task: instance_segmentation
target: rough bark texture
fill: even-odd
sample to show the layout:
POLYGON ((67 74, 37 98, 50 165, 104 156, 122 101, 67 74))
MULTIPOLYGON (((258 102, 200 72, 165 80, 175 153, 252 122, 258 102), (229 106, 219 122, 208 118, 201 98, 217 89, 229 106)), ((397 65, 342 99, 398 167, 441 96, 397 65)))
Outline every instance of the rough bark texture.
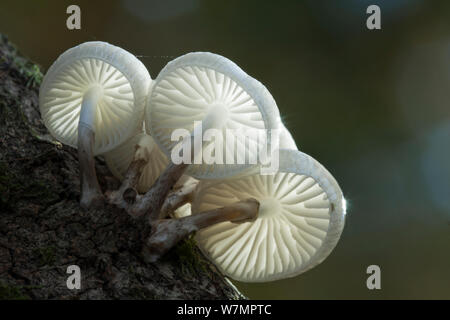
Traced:
MULTIPOLYGON (((17 54, 17 50, 0 33, 0 299, 161 299, 230 299, 243 298, 217 271, 201 254, 191 239, 183 241, 158 262, 153 264, 146 264, 141 257, 142 239, 150 232, 122 210, 108 205, 104 210, 84 212, 79 205, 80 191, 77 152, 72 148, 60 145, 48 134, 40 119, 38 108, 38 89, 42 76, 38 67, 17 54), (70 290, 66 288, 67 267, 73 264, 80 266, 82 274, 81 290, 70 290)), ((97 159, 96 168, 102 189, 118 186, 118 182, 111 175, 101 159, 97 159)))

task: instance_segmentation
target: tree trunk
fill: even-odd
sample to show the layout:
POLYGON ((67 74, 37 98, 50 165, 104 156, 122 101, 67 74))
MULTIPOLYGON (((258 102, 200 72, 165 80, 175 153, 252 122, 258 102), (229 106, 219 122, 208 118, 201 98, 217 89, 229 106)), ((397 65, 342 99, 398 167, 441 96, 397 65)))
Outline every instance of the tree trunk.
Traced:
MULTIPOLYGON (((79 206, 80 188, 77 153, 74 149, 60 144, 48 134, 40 119, 38 104, 38 88, 42 78, 39 67, 19 55, 16 48, 0 33, 0 299, 16 299, 20 298, 37 299, 235 299, 244 298, 201 254, 191 239, 184 240, 159 261, 153 264, 145 264, 140 254, 144 237, 147 232, 144 226, 121 210, 108 205, 102 210, 85 212, 79 206), (81 270, 81 289, 68 290, 66 283, 68 276, 67 267, 71 265, 78 265, 81 270)), ((102 190, 118 187, 118 181, 113 178, 102 159, 97 159, 96 168, 102 190)))

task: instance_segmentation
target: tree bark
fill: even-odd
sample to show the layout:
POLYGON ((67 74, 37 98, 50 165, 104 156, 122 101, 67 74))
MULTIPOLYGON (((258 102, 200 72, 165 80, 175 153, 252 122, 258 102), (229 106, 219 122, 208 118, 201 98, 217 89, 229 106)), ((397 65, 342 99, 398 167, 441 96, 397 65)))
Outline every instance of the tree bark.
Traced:
MULTIPOLYGON (((77 150, 60 144, 49 135, 41 121, 38 105, 38 90, 42 77, 39 67, 18 54, 17 49, 0 33, 0 299, 228 299, 238 299, 245 298, 201 254, 192 239, 184 240, 159 261, 151 264, 145 263, 141 255, 142 245, 150 230, 122 210, 110 205, 98 210, 84 211, 79 207, 80 187, 77 150), (69 265, 78 265, 81 270, 81 289, 69 290, 65 284, 69 276, 66 272, 69 265)), ((102 159, 96 159, 96 169, 102 190, 115 189, 120 185, 109 171, 102 159)))

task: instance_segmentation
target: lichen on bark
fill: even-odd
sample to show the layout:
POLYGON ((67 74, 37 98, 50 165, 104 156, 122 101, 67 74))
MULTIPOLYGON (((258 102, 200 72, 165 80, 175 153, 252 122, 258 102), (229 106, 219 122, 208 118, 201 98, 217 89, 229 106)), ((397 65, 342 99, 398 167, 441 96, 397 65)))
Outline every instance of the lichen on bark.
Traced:
MULTIPOLYGON (((40 67, 24 58, 5 36, 0 34, 0 299, 239 299, 244 298, 202 255, 191 238, 182 241, 157 263, 146 264, 140 254, 143 241, 148 232, 145 227, 122 210, 108 205, 101 210, 87 212, 80 209, 79 202, 80 193, 77 151, 71 148, 60 144, 50 136, 41 122, 38 105, 38 90, 42 75, 40 67), (66 285, 68 265, 79 265, 82 273, 81 290, 69 290, 66 285)), ((96 168, 103 190, 116 188, 118 183, 101 159, 97 159, 96 168)))

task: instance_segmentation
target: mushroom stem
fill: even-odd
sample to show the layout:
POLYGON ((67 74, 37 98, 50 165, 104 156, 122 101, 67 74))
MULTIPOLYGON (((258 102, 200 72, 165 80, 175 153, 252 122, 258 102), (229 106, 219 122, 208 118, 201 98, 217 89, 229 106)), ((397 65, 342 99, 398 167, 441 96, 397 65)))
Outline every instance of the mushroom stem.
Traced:
POLYGON ((120 208, 128 210, 132 205, 135 201, 138 194, 136 187, 138 183, 143 169, 147 162, 146 160, 141 158, 142 159, 136 159, 131 162, 126 172, 125 177, 120 186, 119 189, 106 194, 109 203, 115 205, 120 208))
POLYGON ((178 189, 170 193, 165 200, 159 214, 159 219, 164 219, 170 215, 176 210, 182 206, 188 203, 192 202, 195 190, 198 184, 198 180, 190 179, 178 189))
POLYGON ((112 192, 107 192, 107 196, 109 203, 114 204, 119 207, 126 210, 131 215, 134 217, 138 217, 131 209, 139 196, 136 187, 138 184, 143 170, 149 161, 151 153, 153 149, 153 144, 149 143, 148 136, 144 136, 136 143, 134 155, 119 189, 112 192))
POLYGON ((94 154, 95 132, 96 106, 101 94, 100 90, 96 87, 95 87, 87 91, 84 96, 81 108, 78 129, 78 153, 80 169, 80 180, 81 194, 80 203, 81 207, 85 209, 102 207, 104 200, 96 175, 94 154))
POLYGON ((225 207, 215 209, 203 212, 179 219, 164 219, 151 222, 152 231, 150 237, 145 240, 143 251, 143 256, 147 262, 154 262, 157 260, 182 239, 191 233, 200 229, 208 227, 218 223, 225 222, 241 223, 254 220, 257 216, 259 208, 259 202, 251 197, 247 199, 237 202, 225 207))
POLYGON ((134 216, 140 216, 145 215, 151 221, 158 219, 160 210, 163 205, 166 198, 170 191, 185 171, 189 164, 180 164, 176 165, 171 162, 166 168, 153 185, 140 199, 140 201, 136 201, 132 208, 127 211, 134 216))

